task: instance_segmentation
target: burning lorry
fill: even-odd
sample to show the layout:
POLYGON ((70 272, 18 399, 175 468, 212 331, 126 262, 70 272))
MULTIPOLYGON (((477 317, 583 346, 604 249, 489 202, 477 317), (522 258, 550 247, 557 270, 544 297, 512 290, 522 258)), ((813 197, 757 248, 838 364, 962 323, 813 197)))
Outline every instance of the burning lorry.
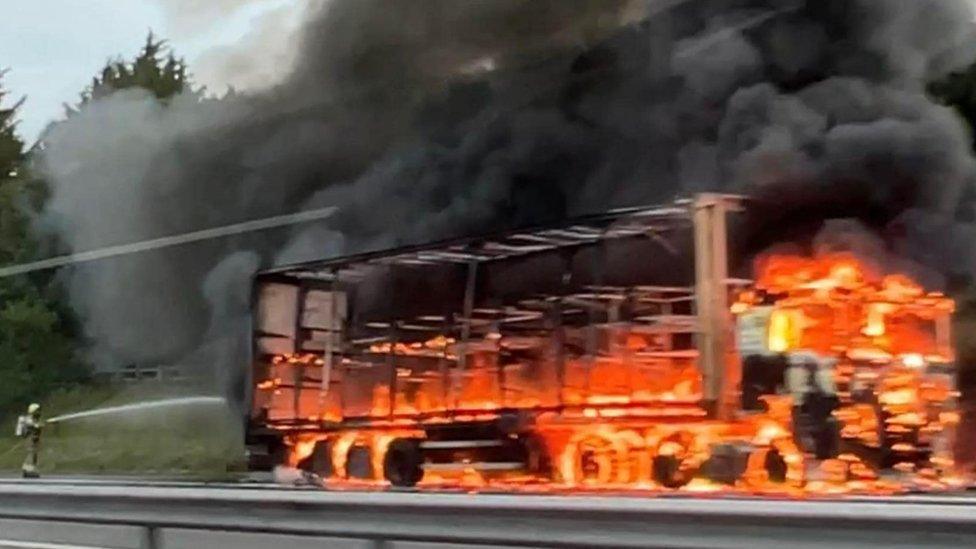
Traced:
POLYGON ((727 217, 743 203, 736 197, 709 194, 665 206, 619 210, 562 224, 292 266, 263 273, 256 279, 248 441, 253 467, 285 464, 313 472, 336 483, 368 483, 406 486, 477 482, 504 485, 678 489, 722 487, 805 489, 889 485, 907 480, 938 485, 953 475, 953 432, 958 420, 951 328, 952 300, 926 290, 906 276, 875 272, 857 257, 842 254, 820 257, 768 256, 757 262, 753 281, 728 276, 727 217))

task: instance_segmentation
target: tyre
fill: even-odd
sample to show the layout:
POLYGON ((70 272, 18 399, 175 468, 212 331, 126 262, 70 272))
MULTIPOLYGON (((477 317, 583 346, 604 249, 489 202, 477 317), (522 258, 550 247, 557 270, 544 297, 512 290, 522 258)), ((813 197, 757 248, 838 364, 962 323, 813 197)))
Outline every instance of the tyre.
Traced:
POLYGON ((323 478, 327 478, 333 475, 334 470, 332 460, 332 446, 331 442, 326 440, 316 442, 312 452, 308 457, 299 464, 300 469, 313 473, 323 478))
POLYGON ((413 487, 423 478, 423 455, 420 445, 420 440, 402 438, 391 441, 384 458, 384 476, 394 487, 413 487))
POLYGON ((653 480, 661 486, 673 489, 680 488, 688 484, 698 474, 701 464, 695 464, 690 458, 690 449, 694 446, 695 435, 689 432, 679 432, 674 434, 660 444, 652 460, 651 469, 653 480))
POLYGON ((710 450, 710 456, 702 466, 705 478, 717 483, 733 486, 743 477, 747 470, 750 457, 754 447, 745 443, 723 443, 713 446, 710 450))
POLYGON ((682 469, 682 461, 677 456, 671 455, 658 455, 654 457, 652 464, 652 473, 654 481, 664 487, 672 489, 680 488, 688 484, 694 475, 689 472, 682 469))
POLYGON ((360 479, 369 480, 374 478, 374 473, 372 463, 370 447, 361 445, 354 445, 348 450, 346 465, 346 476, 351 479, 360 479))
POLYGON ((610 441, 597 435, 580 441, 575 446, 576 482, 604 485, 615 482, 619 473, 619 454, 610 441))
POLYGON ((547 478, 551 476, 552 472, 551 462, 546 444, 539 436, 530 434, 526 436, 522 439, 524 454, 526 472, 533 475, 547 478))
POLYGON ((788 466, 784 457, 778 449, 770 448, 766 453, 764 461, 764 468, 768 476, 769 481, 780 484, 785 483, 787 479, 788 466))

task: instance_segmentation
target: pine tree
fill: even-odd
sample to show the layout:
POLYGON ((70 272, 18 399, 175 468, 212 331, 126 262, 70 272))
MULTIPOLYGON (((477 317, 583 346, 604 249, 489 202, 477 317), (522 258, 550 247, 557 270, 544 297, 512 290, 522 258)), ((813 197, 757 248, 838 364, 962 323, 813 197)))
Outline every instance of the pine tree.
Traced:
MULTIPOLYGON (((4 108, 3 104, 8 94, 0 86, 0 181, 16 176, 16 172, 23 160, 23 150, 24 144, 16 134, 16 114, 24 99, 20 100, 10 107, 4 108)), ((6 72, 0 71, 0 81, 6 72)))
MULTIPOLYGON (((39 400, 54 389, 86 379, 87 370, 74 354, 79 339, 72 315, 52 272, 37 272, 29 275, 0 279, 0 380, 0 415, 15 411, 29 401, 39 400)), ((48 187, 43 180, 30 173, 30 156, 16 131, 18 111, 24 100, 10 102, 2 86, 3 71, 0 71, 0 265, 16 264, 39 259, 39 245, 30 230, 32 212, 41 211, 48 187)), ((193 89, 185 63, 171 52, 164 40, 158 39, 150 32, 140 53, 130 62, 119 60, 108 62, 82 93, 78 105, 66 108, 69 116, 91 103, 121 90, 140 88, 147 90, 164 102, 180 94, 191 94, 199 99, 203 97, 203 89, 193 89)), ((39 141, 37 150, 43 150, 43 143, 39 141)))
POLYGON ((187 70, 185 62, 179 58, 169 49, 165 40, 159 39, 150 31, 143 48, 133 61, 129 62, 120 59, 108 62, 101 72, 92 79, 92 83, 81 95, 81 101, 78 108, 82 108, 88 103, 108 96, 120 90, 140 88, 150 91, 159 99, 165 101, 178 94, 187 93, 202 96, 203 90, 193 88, 187 70))
MULTIPOLYGON (((85 369, 76 358, 73 349, 70 316, 60 308, 50 272, 33 277, 24 276, 0 279, 0 380, 0 414, 17 410, 29 401, 40 398, 56 388, 79 381, 85 377, 85 369)), ((4 91, 0 80, 0 264, 18 263, 36 259, 36 242, 31 238, 29 210, 43 194, 43 183, 31 177, 23 142, 16 133, 17 117, 22 99, 7 107, 2 106, 9 93, 4 91)))
MULTIPOLYGON (((2 81, 0 81, 0 262, 10 262, 20 258, 26 237, 26 220, 22 212, 17 209, 17 202, 23 188, 23 176, 22 169, 25 161, 24 144, 16 133, 17 113, 24 100, 20 99, 9 107, 2 106, 9 95, 2 87, 2 81)), ((0 79, 6 73, 4 71, 0 73, 0 79)))

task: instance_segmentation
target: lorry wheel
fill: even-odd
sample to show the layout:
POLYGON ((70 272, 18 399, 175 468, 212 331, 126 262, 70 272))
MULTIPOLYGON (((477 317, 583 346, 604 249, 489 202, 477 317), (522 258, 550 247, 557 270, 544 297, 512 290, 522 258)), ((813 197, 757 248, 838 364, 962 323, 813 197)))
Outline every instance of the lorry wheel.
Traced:
POLYGON ((768 476, 769 481, 776 483, 782 483, 786 482, 788 470, 788 466, 784 457, 777 448, 770 448, 766 453, 764 461, 764 467, 768 476))
POLYGON ((423 478, 423 456, 419 440, 401 438, 391 441, 384 458, 384 477, 395 487, 413 487, 423 478))
POLYGON ((573 450, 573 458, 576 462, 575 481, 579 482, 603 484, 613 483, 618 476, 619 458, 618 453, 610 441, 600 436, 590 436, 569 447, 573 450))
POLYGON ((681 488, 690 482, 693 476, 691 472, 682 470, 682 461, 676 455, 658 455, 654 457, 652 464, 652 473, 654 481, 664 487, 674 489, 681 488))
POLYGON ((705 477, 711 481, 732 486, 743 477, 748 468, 748 464, 753 447, 745 443, 722 443, 713 446, 710 450, 710 457, 704 463, 702 467, 705 477))
POLYGON ((523 438, 522 442, 525 455, 526 472, 538 476, 543 476, 547 477, 551 476, 551 463, 546 445, 542 438, 534 434, 529 434, 523 438))
POLYGON ((299 465, 299 469, 311 472, 323 478, 327 478, 333 475, 332 452, 332 445, 330 441, 326 440, 322 440, 315 443, 312 453, 304 460, 299 465))
POLYGON ((371 457, 370 447, 357 444, 351 447, 347 453, 346 470, 346 476, 351 479, 364 479, 368 480, 374 478, 374 474, 371 457))
POLYGON ((696 465, 688 459, 691 454, 691 449, 695 443, 695 434, 687 431, 674 433, 659 444, 657 450, 654 454, 651 465, 651 471, 654 482, 664 487, 675 489, 687 485, 698 474, 701 463, 696 465))

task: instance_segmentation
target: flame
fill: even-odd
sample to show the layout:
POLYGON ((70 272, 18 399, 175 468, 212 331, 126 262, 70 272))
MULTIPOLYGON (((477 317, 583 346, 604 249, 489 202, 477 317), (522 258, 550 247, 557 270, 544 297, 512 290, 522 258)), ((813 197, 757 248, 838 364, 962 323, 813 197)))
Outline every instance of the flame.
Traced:
POLYGON ((921 369, 926 366, 926 362, 924 356, 920 354, 916 353, 910 353, 901 356, 902 363, 906 366, 913 369, 921 369))
POLYGON ((867 319, 867 323, 862 332, 865 336, 878 337, 885 335, 886 330, 885 319, 885 315, 887 308, 882 304, 872 304, 868 306, 867 319))
POLYGON ((765 412, 739 412, 725 421, 712 420, 702 404, 703 383, 695 352, 675 353, 670 341, 619 322, 598 327, 598 348, 561 357, 562 370, 556 376, 553 334, 514 338, 496 326, 465 343, 443 334, 424 341, 377 342, 365 347, 360 356, 337 356, 336 388, 322 386, 324 356, 306 353, 274 356, 256 389, 271 417, 288 419, 289 446, 288 463, 294 466, 307 461, 319 442, 329 442, 332 472, 329 486, 381 487, 385 453, 396 438, 425 439, 430 428, 447 424, 495 421, 513 410, 534 410, 531 432, 552 458, 553 478, 524 470, 500 473, 478 469, 478 455, 458 452, 457 470, 425 473, 421 486, 483 490, 682 490, 693 493, 766 493, 799 497, 809 494, 890 493, 910 487, 958 485, 951 448, 938 446, 960 419, 952 404, 959 397, 952 380, 933 373, 950 367, 954 353, 943 330, 956 305, 942 294, 926 291, 906 275, 882 275, 847 253, 816 257, 768 256, 758 263, 756 284, 740 293, 730 307, 734 315, 746 314, 758 306, 770 311, 765 342, 770 353, 802 351, 833 361, 834 367, 810 375, 829 377, 841 405, 833 412, 846 447, 890 450, 899 471, 912 479, 904 485, 879 474, 878 465, 849 452, 818 463, 802 450, 794 434, 794 398, 786 394, 764 394, 765 412), (351 451, 367 452, 373 478, 350 479, 349 458, 351 451))
POLYGON ((313 438, 312 439, 296 440, 293 445, 293 449, 290 455, 289 464, 296 467, 298 463, 311 455, 317 441, 313 438))
MULTIPOLYGON (((932 372, 931 367, 946 369, 954 359, 948 329, 955 304, 939 292, 927 292, 904 273, 881 276, 851 255, 836 254, 810 258, 791 256, 769 256, 759 262, 756 288, 742 292, 732 308, 742 314, 763 303, 764 296, 773 296, 773 310, 770 316, 768 349, 773 353, 802 349, 838 361, 832 376, 841 405, 833 414, 841 424, 841 438, 866 448, 879 448, 885 444, 893 454, 903 459, 894 469, 918 477, 929 475, 938 486, 952 475, 951 449, 945 448, 943 435, 958 422, 958 413, 953 408, 956 395, 950 377, 932 372), (931 453, 927 466, 919 467, 915 460, 919 454, 931 453), (863 395, 872 393, 874 403, 863 395)), ((818 468, 821 479, 812 481, 808 490, 883 489, 872 466, 848 455, 825 462, 818 468)))
POLYGON ((798 312, 789 310, 776 310, 771 314, 769 325, 768 346, 771 351, 776 352, 784 352, 797 347, 801 328, 798 312))
POLYGON ((756 287, 742 292, 731 308, 737 314, 742 314, 761 304, 764 296, 771 296, 775 302, 769 321, 767 346, 772 353, 803 349, 827 356, 842 356, 856 361, 889 362, 898 355, 912 367, 921 368, 920 356, 925 362, 951 363, 954 359, 949 337, 939 323, 946 325, 955 308, 954 302, 938 292, 927 292, 918 284, 902 273, 882 276, 850 254, 828 254, 814 258, 778 255, 767 256, 758 261, 756 287))

